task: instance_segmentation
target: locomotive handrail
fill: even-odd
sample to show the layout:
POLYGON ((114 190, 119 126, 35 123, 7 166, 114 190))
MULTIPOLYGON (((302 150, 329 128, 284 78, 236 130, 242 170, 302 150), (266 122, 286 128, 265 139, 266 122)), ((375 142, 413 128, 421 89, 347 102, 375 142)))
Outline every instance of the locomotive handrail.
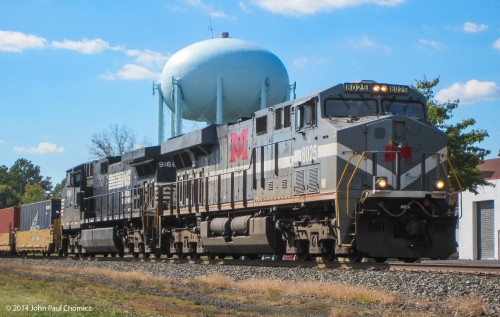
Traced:
MULTIPOLYGON (((352 159, 358 155, 360 155, 358 153, 354 152, 347 162, 345 167, 342 173, 339 181, 337 185, 337 193, 338 193, 343 179, 346 173, 350 163, 352 159)), ((336 205, 336 221, 337 227, 340 227, 340 218, 339 207, 339 203, 338 194, 337 197, 335 201, 336 205)))
POLYGON ((349 196, 350 186, 355 175, 360 165, 362 160, 366 154, 367 153, 372 153, 376 151, 365 151, 363 152, 362 152, 361 156, 358 161, 352 174, 351 177, 348 182, 346 188, 346 214, 349 218, 354 219, 356 218, 350 215, 349 214, 349 196))
MULTIPOLYGON (((462 196, 461 194, 463 191, 463 189, 460 182, 457 174, 451 162, 447 153, 445 154, 441 154, 444 155, 446 157, 446 161, 448 161, 448 164, 453 175, 456 181, 460 191, 460 214, 459 219, 461 219, 463 214, 462 200, 462 196)), ((446 168, 443 166, 444 171, 446 172, 446 168)), ((441 162, 441 164, 442 166, 444 162, 441 162)), ((453 192, 453 194, 455 193, 457 192, 453 192)))

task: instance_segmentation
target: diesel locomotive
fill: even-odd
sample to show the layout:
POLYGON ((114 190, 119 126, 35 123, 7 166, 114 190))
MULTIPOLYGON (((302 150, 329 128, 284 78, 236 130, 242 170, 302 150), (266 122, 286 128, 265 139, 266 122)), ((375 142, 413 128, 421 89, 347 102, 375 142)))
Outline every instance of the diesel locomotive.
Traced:
POLYGON ((158 146, 147 147, 116 157, 111 157, 82 164, 68 170, 60 219, 62 233, 59 250, 60 254, 96 255, 172 256, 196 258, 200 256, 216 257, 251 258, 268 255, 304 260, 317 257, 326 262, 342 256, 354 262, 369 257, 383 263, 389 257, 411 262, 421 258, 447 258, 456 251, 455 233, 457 217, 447 178, 450 171, 446 149, 447 139, 445 134, 430 124, 424 96, 408 86, 362 81, 337 85, 313 94, 260 110, 233 123, 213 125, 169 139, 158 146))

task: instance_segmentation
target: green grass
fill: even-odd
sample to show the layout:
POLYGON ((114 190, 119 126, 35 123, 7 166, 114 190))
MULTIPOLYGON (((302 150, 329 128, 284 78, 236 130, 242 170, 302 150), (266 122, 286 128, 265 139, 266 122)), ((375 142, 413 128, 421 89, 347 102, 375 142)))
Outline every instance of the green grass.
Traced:
POLYGON ((403 312, 398 308, 400 304, 415 304, 414 299, 392 293, 370 290, 363 287, 343 284, 310 282, 294 282, 271 279, 251 279, 237 281, 222 275, 216 275, 201 277, 182 283, 152 275, 146 272, 124 272, 94 268, 11 265, 0 262, 0 316, 30 317, 59 316, 83 317, 106 316, 126 317, 139 316, 197 316, 208 317, 231 316, 252 317, 264 315, 281 316, 302 316, 307 313, 317 313, 335 317, 362 316, 446 316, 424 308, 433 307, 449 311, 448 315, 458 312, 458 315, 478 316, 485 311, 480 300, 456 303, 437 303, 429 299, 412 309, 407 309, 403 312), (215 301, 221 303, 220 307, 204 304, 215 301))
POLYGON ((118 285, 100 286, 84 280, 74 279, 63 281, 49 281, 56 275, 42 271, 26 271, 21 268, 4 267, 0 265, 0 316, 26 317, 79 316, 103 317, 112 316, 121 317, 144 316, 211 316, 214 307, 200 305, 177 298, 148 295, 141 292, 124 289, 118 285), (36 279, 35 275, 41 274, 42 279, 36 279))

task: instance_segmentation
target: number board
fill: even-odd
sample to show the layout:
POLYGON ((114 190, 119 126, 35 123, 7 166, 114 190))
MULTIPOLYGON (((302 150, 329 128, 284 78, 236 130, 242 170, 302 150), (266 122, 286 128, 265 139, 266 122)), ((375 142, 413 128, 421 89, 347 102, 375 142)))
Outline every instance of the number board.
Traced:
POLYGON ((344 92, 349 93, 369 93, 370 91, 370 85, 365 83, 345 83, 344 86, 344 92))
POLYGON ((400 85, 388 85, 389 91, 390 94, 407 95, 409 91, 409 87, 408 86, 400 85))
POLYGON ((344 83, 344 93, 361 93, 382 94, 407 95, 409 91, 409 87, 405 85, 393 85, 373 83, 344 83), (373 88, 375 85, 382 86, 387 86, 388 90, 387 92, 374 92, 373 88))

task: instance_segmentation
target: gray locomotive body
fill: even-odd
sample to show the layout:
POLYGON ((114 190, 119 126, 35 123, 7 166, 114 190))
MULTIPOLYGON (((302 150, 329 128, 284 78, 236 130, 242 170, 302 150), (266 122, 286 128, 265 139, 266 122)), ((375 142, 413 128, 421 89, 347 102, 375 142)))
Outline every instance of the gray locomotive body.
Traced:
POLYGON ((364 83, 339 85, 299 100, 294 100, 255 112, 253 117, 233 124, 213 126, 162 143, 162 153, 172 155, 177 169, 177 213, 196 215, 197 222, 190 225, 197 228, 204 250, 209 253, 222 255, 293 254, 298 258, 321 256, 328 260, 336 254, 346 255, 356 260, 363 256, 381 259, 395 257, 410 261, 419 257, 446 258, 455 251, 455 233, 456 216, 448 202, 448 192, 443 188, 434 188, 435 181, 446 181, 446 136, 427 122, 426 98, 406 86, 384 85, 368 82, 364 83), (375 86, 388 88, 387 92, 372 92, 375 86), (378 188, 378 179, 385 179, 385 188, 378 188))
POLYGON ((355 261, 367 256, 382 261, 390 257, 410 261, 423 257, 446 258, 455 252, 455 229, 457 217, 449 201, 450 195, 446 187, 447 163, 445 134, 428 123, 425 97, 406 86, 362 82, 341 84, 301 99, 293 100, 255 112, 253 116, 232 124, 214 125, 167 140, 160 147, 146 148, 129 153, 109 164, 109 174, 101 172, 80 183, 71 180, 72 175, 85 169, 86 164, 69 171, 66 202, 62 216, 63 232, 73 238, 73 249, 81 246, 81 253, 123 253, 189 256, 227 256, 292 255, 296 259, 322 257, 326 262, 337 256, 345 256, 355 261), (118 175, 130 175, 130 182, 117 181, 118 175))

